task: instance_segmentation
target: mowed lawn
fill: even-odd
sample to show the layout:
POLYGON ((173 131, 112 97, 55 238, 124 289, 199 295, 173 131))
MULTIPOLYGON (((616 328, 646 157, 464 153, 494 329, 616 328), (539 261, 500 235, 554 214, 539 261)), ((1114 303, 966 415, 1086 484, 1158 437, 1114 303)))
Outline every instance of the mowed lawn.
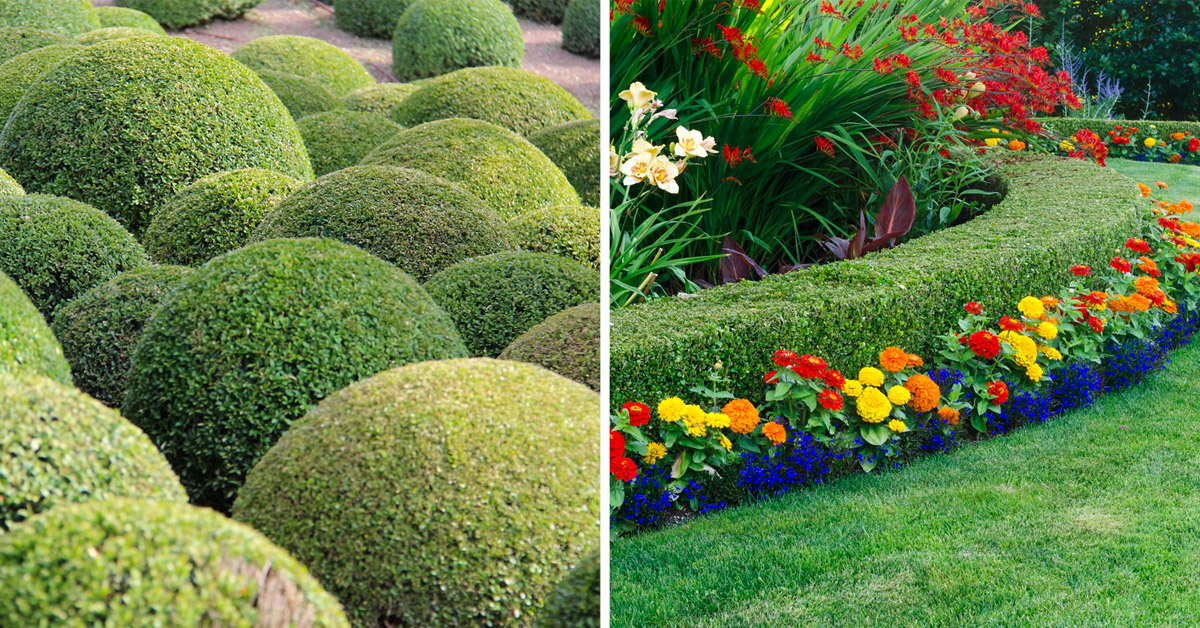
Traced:
POLYGON ((1155 182, 1164 182, 1170 187, 1159 195, 1173 202, 1188 200, 1194 203, 1200 203, 1200 167, 1195 166, 1144 162, 1121 159, 1108 159, 1107 163, 1109 167, 1137 181, 1153 187, 1155 182))
POLYGON ((976 627, 1200 626, 1200 347, 1178 350, 1169 368, 1129 391, 1104 396, 1092 407, 948 454, 931 456, 884 475, 858 476, 704 517, 685 525, 614 541, 612 548, 612 627, 617 628, 712 627, 976 627))

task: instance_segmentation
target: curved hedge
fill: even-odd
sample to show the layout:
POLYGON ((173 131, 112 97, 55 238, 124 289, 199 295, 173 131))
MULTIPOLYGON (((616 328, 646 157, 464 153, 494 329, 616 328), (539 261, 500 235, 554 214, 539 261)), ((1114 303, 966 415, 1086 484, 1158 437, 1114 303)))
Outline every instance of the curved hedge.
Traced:
POLYGON ((523 136, 564 123, 592 117, 581 103, 567 91, 550 80, 520 69, 502 67, 466 68, 432 79, 419 90, 397 105, 390 114, 393 120, 408 128, 427 122, 450 118, 468 118, 482 120, 507 128, 523 136))
POLYGON ((257 75, 275 94, 287 109, 292 118, 297 120, 306 116, 338 108, 338 99, 326 88, 315 80, 290 73, 261 69, 256 71, 257 75))
POLYGON ((570 0, 565 13, 562 26, 563 48, 570 52, 591 58, 598 59, 601 53, 601 19, 600 4, 588 0, 570 0))
POLYGON ((503 0, 511 6, 514 13, 518 16, 540 23, 561 24, 564 20, 564 14, 568 5, 568 0, 503 0))
POLYGON ((599 292, 598 273, 574 261, 552 255, 520 251, 500 253, 466 260, 442 271, 425 283, 426 290, 450 314, 472 355, 496 357, 516 338, 550 316, 572 306, 597 301, 599 292))
POLYGON ((168 628, 255 626, 259 628, 350 628, 341 607, 294 558, 252 529, 213 512, 188 505, 131 499, 115 499, 55 508, 0 538, 0 625, 11 626, 156 626, 168 628))
POLYGON ((0 271, 0 373, 24 373, 40 375, 68 385, 72 383, 70 368, 63 354, 63 350, 41 314, 29 299, 7 275, 0 271))
POLYGON ((0 461, 0 534, 39 513, 70 503, 119 497, 139 497, 163 501, 186 502, 186 494, 168 463, 145 434, 112 410, 77 390, 37 375, 0 373, 0 461))
POLYGON ((517 248, 513 238, 501 219, 479 200, 456 185, 420 171, 382 166, 360 166, 338 171, 322 177, 286 199, 266 218, 254 235, 255 240, 285 237, 319 236, 333 238, 359 247, 392 263, 421 282, 461 260, 517 248))
POLYGON ((567 177, 585 205, 600 207, 600 120, 590 119, 566 123, 531 134, 527 139, 551 159, 567 177))
POLYGON ((337 25, 341 28, 355 34, 366 37, 390 38, 397 22, 406 9, 413 4, 415 0, 333 0, 337 25))
POLYGON ((267 170, 244 169, 210 175, 186 187, 161 207, 143 236, 143 241, 151 258, 161 263, 197 266, 221 254, 245 245, 263 219, 281 200, 299 187, 301 182, 291 177, 267 170))
POLYGON ((420 89, 418 85, 406 83, 381 83, 376 85, 358 89, 346 95, 341 101, 341 106, 346 110, 378 114, 386 117, 394 107, 410 95, 420 89))
POLYGON ((286 429, 320 399, 358 379, 409 362, 466 356, 466 350, 450 319, 412 278, 386 262, 354 247, 324 239, 282 239, 252 244, 214 259, 193 273, 150 319, 133 355, 122 413, 149 433, 179 474, 194 503, 227 510, 246 473, 286 429))
POLYGON ((525 48, 522 30, 511 10, 498 0, 421 0, 408 8, 397 21, 393 36, 393 72, 399 80, 404 81, 442 75, 463 68, 491 66, 505 66, 519 68, 524 57, 525 48))
POLYGON ((178 31, 190 26, 202 24, 216 18, 232 19, 239 17, 247 11, 261 3, 263 0, 113 0, 116 6, 140 11, 149 15, 163 26, 173 31, 178 31))
POLYGON ((145 29, 164 36, 167 32, 154 18, 143 12, 133 9, 114 6, 104 6, 95 8, 101 27, 127 27, 145 29))
POLYGON ((58 33, 25 27, 0 27, 0 63, 3 63, 16 56, 40 48, 53 45, 73 45, 71 37, 58 33))
POLYGON ((599 628, 601 611, 600 605, 601 589, 600 557, 598 549, 581 561, 549 595, 542 610, 535 618, 534 628, 599 628))
POLYGON ((118 273, 144 266, 148 263, 143 247, 119 223, 93 207, 70 199, 41 195, 0 195, 0 270, 8 274, 47 318, 57 307, 118 273))
POLYGON ((0 169, 0 195, 24 195, 25 192, 22 186, 2 169, 0 169))
POLYGON ((600 346, 601 322, 599 305, 593 303, 572 307, 552 316, 531 328, 516 339, 499 355, 499 359, 517 361, 535 364, 599 391, 600 387, 600 346))
POLYGON ((601 217, 598 208, 575 205, 553 206, 530 210, 510 219, 509 226, 523 249, 536 252, 550 253, 579 261, 599 271, 601 217))
POLYGON ((89 46, 113 40, 131 37, 154 37, 161 36, 160 34, 150 30, 134 27, 107 27, 84 33, 75 37, 74 42, 79 45, 85 46, 89 46))
POLYGON ((302 179, 311 178, 311 168, 299 132, 286 110, 265 84, 247 68, 213 48, 174 36, 122 39, 88 47, 56 66, 18 102, 0 138, 0 162, 31 192, 55 194, 85 201, 117 218, 136 235, 142 233, 160 202, 195 180, 211 173, 250 167, 265 168, 302 179))
POLYGON ((596 544, 599 504, 595 479, 599 452, 596 434, 597 395, 585 387, 529 365, 481 359, 425 362, 383 372, 331 395, 296 423, 253 470, 234 507, 235 517, 256 527, 311 566, 315 575, 341 599, 356 626, 461 626, 528 627, 542 600, 586 547, 596 544))
POLYGON ((318 39, 293 35, 276 35, 255 39, 241 46, 232 56, 255 71, 267 70, 297 75, 308 79, 324 87, 337 99, 357 89, 375 84, 375 80, 363 65, 338 47, 318 39))
MULTIPOLYGON (((77 45, 49 45, 18 55, 0 65, 0 121, 6 121, 15 107, 28 90, 50 72, 57 64, 81 50, 77 45)), ((0 122, 1 131, 3 122, 0 122)))
POLYGON ((368 154, 362 161, 362 165, 386 165, 419 169, 457 183, 486 202, 499 215, 506 218, 534 208, 577 203, 578 197, 563 173, 537 148, 516 134, 494 125, 477 120, 450 119, 436 121, 403 131, 368 154))
POLYGON ((834 368, 849 369, 874 361, 882 349, 893 345, 921 355, 934 349, 928 329, 955 329, 964 302, 979 301, 987 311, 1006 311, 1024 295, 1053 293, 1067 282, 1071 264, 1105 266, 1136 225, 1139 192, 1131 181, 1116 172, 1080 160, 1032 156, 1002 163, 1001 172, 1009 187, 1006 198, 986 213, 966 223, 934 233, 859 260, 834 263, 782 275, 705 290, 690 299, 666 298, 613 311, 610 355, 612 400, 616 407, 627 401, 663 398, 682 393, 706 377, 715 362, 723 362, 730 390, 763 391, 762 375, 770 369, 771 353, 782 348, 823 356, 834 368))
POLYGON ((4 0, 0 5, 0 27, 28 27, 72 36, 100 28, 99 19, 89 0, 4 0))
POLYGON ((124 397, 131 355, 142 334, 145 325, 161 301, 180 285, 192 269, 179 266, 151 266, 119 274, 60 307, 55 313, 52 328, 55 336, 62 345, 64 355, 70 364, 76 386, 109 407, 119 407, 124 397))
POLYGON ((379 114, 340 110, 314 114, 300 119, 297 123, 310 155, 315 174, 319 176, 356 165, 372 150, 405 129, 399 125, 379 114))

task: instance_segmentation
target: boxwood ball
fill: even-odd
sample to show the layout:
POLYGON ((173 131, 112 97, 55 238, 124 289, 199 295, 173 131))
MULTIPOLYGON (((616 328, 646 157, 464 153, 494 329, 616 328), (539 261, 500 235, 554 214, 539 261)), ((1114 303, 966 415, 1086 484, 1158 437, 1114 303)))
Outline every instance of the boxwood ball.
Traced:
POLYGON ((116 6, 137 10, 148 14, 163 26, 173 31, 179 31, 187 27, 201 24, 216 18, 232 19, 239 17, 247 11, 261 3, 263 0, 113 0, 116 6))
POLYGON ((338 100, 331 91, 316 80, 290 73, 261 69, 255 72, 271 89, 285 106, 292 117, 297 120, 308 115, 338 108, 338 100))
POLYGON ((599 391, 600 387, 600 341, 601 325, 599 305, 593 303, 572 307, 551 316, 544 321, 534 326, 517 338, 499 355, 500 359, 536 364, 599 391))
POLYGON ((509 225, 522 249, 537 252, 550 253, 575 260, 596 269, 600 270, 600 212, 598 208, 573 204, 564 206, 551 206, 529 210, 510 219, 509 225))
POLYGON ((233 53, 233 57, 255 71, 266 70, 288 73, 307 78, 328 89, 338 99, 356 89, 376 84, 374 80, 364 66, 340 48, 318 39, 293 35, 276 35, 255 39, 245 44, 233 53))
POLYGON ((0 27, 0 64, 20 54, 43 47, 53 45, 72 45, 72 38, 64 34, 27 27, 0 27))
POLYGON ((384 372, 332 394, 293 426, 253 470, 234 507, 234 517, 253 526, 311 566, 315 575, 342 601, 355 628, 375 628, 382 625, 436 628, 462 626, 527 627, 551 589, 598 539, 599 504, 595 478, 598 472, 597 395, 587 388, 532 365, 484 359, 423 362, 384 372))
POLYGON ((393 38, 393 72, 399 80, 404 81, 436 76, 463 68, 493 66, 521 67, 525 49, 523 32, 511 9, 499 0, 421 0, 409 6, 396 23, 393 38))
POLYGON ((529 140, 551 159, 563 171, 585 205, 600 207, 600 121, 593 119, 571 122, 541 130, 528 136, 529 140))
POLYGON ((335 18, 339 27, 352 33, 365 37, 390 38, 397 22, 402 13, 417 0, 334 0, 335 18))
POLYGON ((99 18, 88 0, 4 0, 0 5, 0 27, 28 27, 72 36, 100 28, 99 18))
POLYGON ((138 10, 114 6, 102 6, 95 9, 102 27, 129 27, 146 29, 161 34, 166 34, 165 29, 151 16, 138 10))
POLYGON ((67 385, 72 383, 70 368, 65 358, 61 347, 43 316, 29 299, 7 275, 0 271, 0 373, 25 373, 41 375, 67 385))
POLYGON ((132 37, 154 37, 161 36, 160 34, 150 30, 133 27, 107 27, 84 33, 75 37, 73 41, 77 44, 84 46, 89 46, 108 41, 132 37))
POLYGON ((420 88, 418 85, 403 83, 382 83, 375 85, 357 89, 343 97, 341 101, 342 108, 352 111, 374 113, 384 116, 388 116, 392 108, 420 88))
POLYGON ((534 628, 599 628, 601 611, 600 607, 601 581, 599 551, 593 551, 571 571, 546 599, 543 609, 535 617, 534 628))
POLYGON ((599 58, 601 51, 601 15, 600 4, 589 0, 571 0, 567 5, 562 25, 562 32, 563 48, 570 52, 591 58, 599 58))
POLYGON ((38 82, 60 62, 83 49, 79 45, 49 45, 16 56, 0 65, 0 121, 6 121, 14 108, 29 89, 38 82))
POLYGON ((320 176, 358 164, 365 155, 404 129, 399 125, 379 114, 354 111, 340 110, 313 114, 299 119, 298 124, 314 167, 315 175, 320 176))

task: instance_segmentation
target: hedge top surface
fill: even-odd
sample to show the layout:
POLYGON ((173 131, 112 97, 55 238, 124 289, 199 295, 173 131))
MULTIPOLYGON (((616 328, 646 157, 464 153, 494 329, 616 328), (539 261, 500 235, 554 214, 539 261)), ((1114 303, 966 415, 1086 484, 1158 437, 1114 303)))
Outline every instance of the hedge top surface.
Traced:
POLYGON ((575 203, 578 197, 566 177, 548 157, 530 143, 511 131, 480 120, 448 119, 424 124, 397 134, 363 158, 362 165, 387 165, 419 169, 458 183, 483 200, 501 216, 507 218, 534 208, 575 203))
POLYGON ((60 345, 41 314, 30 300, 8 276, 0 270, 0 373, 28 373, 41 375, 67 385, 72 383, 70 369, 60 345))
POLYGON ((1118 173, 1078 160, 1037 155, 1001 163, 1001 173, 1007 182, 1008 196, 986 213, 962 225, 945 229, 864 258, 707 290, 690 299, 665 298, 614 311, 611 352, 613 404, 639 399, 645 402, 682 393, 706 376, 714 362, 722 361, 734 391, 763 391, 762 375, 770 369, 770 354, 782 348, 823 356, 834 368, 849 369, 873 361, 880 351, 891 344, 927 358, 935 334, 955 328, 963 303, 974 300, 998 315, 1009 312, 1022 296, 1051 294, 1067 283, 1071 264, 1104 266, 1136 226, 1139 193, 1133 182, 1118 173))
POLYGON ((576 260, 600 271, 600 235, 601 217, 598 207, 573 204, 565 206, 552 206, 527 211, 510 219, 509 225, 522 249, 537 252, 549 253, 576 260))
POLYGON ((529 626, 543 598, 586 549, 596 544, 599 503, 595 488, 598 454, 596 431, 598 396, 587 388, 531 365, 486 359, 425 362, 383 372, 331 395, 294 425, 253 471, 234 508, 235 517, 261 530, 312 566, 314 573, 342 600, 356 627, 379 627, 381 616, 400 626, 487 626, 514 628, 529 626))
POLYGON ((64 45, 55 44, 35 49, 16 56, 0 65, 0 130, 12 111, 27 91, 53 69, 58 63, 82 50, 80 46, 72 44, 64 45))
POLYGON ((113 497, 136 497, 165 501, 186 502, 186 494, 166 460, 142 431, 96 400, 72 388, 37 375, 0 373, 0 453, 0 478, 0 534, 39 513, 69 503, 113 497))
POLYGON ((551 316, 544 321, 534 326, 517 338, 500 354, 499 359, 524 362, 539 365, 563 376, 588 386, 594 390, 600 391, 600 368, 601 316, 599 304, 590 303, 569 308, 551 316))
POLYGON ((365 37, 391 38, 396 22, 406 9, 413 4, 415 0, 334 0, 335 16, 336 22, 339 27, 352 33, 365 37))
POLYGON ((521 67, 525 52, 523 32, 511 9, 499 0, 422 0, 411 5, 396 22, 393 38, 393 73, 402 81, 437 76, 463 68, 493 66, 521 67))
POLYGON ((20 54, 50 45, 72 45, 71 37, 64 34, 27 27, 0 27, 0 64, 20 54))
POLYGON ((310 78, 287 72, 277 72, 273 70, 255 70, 256 75, 267 84, 287 109, 294 119, 298 120, 303 117, 337 108, 339 100, 325 86, 310 78))
POLYGON ((360 88, 346 95, 341 101, 342 107, 348 110, 366 112, 387 116, 394 107, 410 95, 420 89, 420 86, 406 83, 382 83, 376 85, 360 88))
POLYGON ((300 119, 297 123, 309 151, 316 175, 320 176, 358 164, 370 151, 405 129, 388 118, 375 113, 341 110, 313 114, 300 119))
POLYGON ((88 0, 4 0, 0 5, 0 27, 29 27, 71 36, 100 28, 99 18, 88 0))
POLYGON ((394 108, 390 116, 403 126, 413 127, 426 122, 449 118, 473 118, 497 124, 524 136, 551 126, 592 117, 585 107, 571 94, 550 80, 520 69, 503 67, 464 68, 433 79, 394 108))
POLYGON ((598 549, 590 554, 574 568, 560 584, 549 595, 542 610, 535 619, 534 628, 600 628, 601 573, 598 549))
POLYGON ((2 169, 0 169, 0 195, 24 195, 25 192, 22 186, 2 169))
POLYGON ((113 0, 117 6, 139 10, 150 15, 168 29, 178 31, 190 26, 201 24, 216 18, 234 19, 240 16, 247 11, 262 2, 262 0, 113 0))
POLYGON ((375 84, 375 80, 363 65, 338 47, 318 39, 293 35, 274 35, 253 40, 240 47, 232 56, 255 71, 268 70, 298 75, 312 80, 329 90, 337 99, 357 89, 375 84))
POLYGON ((143 12, 134 9, 112 6, 102 6, 95 9, 102 27, 128 27, 146 29, 163 35, 167 32, 154 18, 143 12))
POLYGON ((162 35, 153 31, 136 27, 107 27, 80 34, 74 38, 74 43, 85 46, 90 46, 107 41, 132 37, 157 37, 162 35))
POLYGON ((115 40, 88 47, 58 65, 28 92, 14 110, 0 138, 0 160, 30 192, 50 193, 86 201, 116 217, 135 234, 144 230, 161 201, 205 174, 249 167, 266 168, 305 180, 313 173, 300 134, 283 105, 254 73, 228 56, 208 46, 177 37, 148 37, 115 40))
POLYGON ((590 119, 571 122, 541 130, 528 136, 528 140, 542 151, 561 169, 577 192, 585 205, 600 207, 600 120, 590 119))
POLYGON ((254 530, 211 511, 183 504, 134 499, 114 499, 57 507, 0 537, 0 591, 0 626, 144 626, 153 617, 155 626, 167 628, 227 628, 255 626, 259 628, 350 628, 339 605, 295 559, 254 530), (64 619, 63 609, 73 609, 64 619))

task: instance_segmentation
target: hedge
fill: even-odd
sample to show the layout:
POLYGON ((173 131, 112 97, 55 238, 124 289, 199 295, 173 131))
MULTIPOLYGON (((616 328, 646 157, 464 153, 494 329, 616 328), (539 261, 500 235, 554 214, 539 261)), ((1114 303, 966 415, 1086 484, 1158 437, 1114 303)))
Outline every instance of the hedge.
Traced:
POLYGON ((364 66, 340 48, 316 38, 292 35, 275 35, 252 40, 235 51, 231 56, 256 71, 267 70, 292 74, 307 78, 324 87, 337 99, 357 89, 377 83, 364 66))
POLYGON ((375 85, 361 88, 347 94, 341 101, 341 105, 344 109, 377 114, 387 116, 394 107, 410 95, 420 89, 420 86, 406 83, 382 83, 375 85))
POLYGON ((100 21, 89 0, 4 0, 0 5, 0 27, 28 27, 72 36, 100 28, 100 21))
POLYGON ((534 326, 517 338, 499 355, 499 359, 517 361, 535 364, 599 391, 600 387, 600 364, 601 318, 599 304, 591 303, 569 308, 552 316, 534 326))
POLYGON ((933 349, 930 329, 955 329, 964 302, 977 301, 988 311, 1006 313, 1024 295, 1052 293, 1067 283, 1071 264, 1105 266, 1126 238, 1137 230, 1138 192, 1132 181, 1115 172, 1084 161, 1046 156, 1027 156, 998 164, 1008 189, 1005 199, 986 213, 962 225, 945 229, 859 260, 834 263, 782 275, 705 290, 690 298, 664 298, 612 312, 611 374, 613 406, 632 400, 651 401, 683 393, 704 380, 714 364, 721 361, 731 390, 743 391, 756 403, 764 400, 763 374, 772 369, 770 357, 779 348, 823 356, 833 367, 849 371, 876 360, 879 352, 890 344, 926 356, 933 349))
POLYGON ((529 135, 527 139, 551 159, 567 177, 585 205, 600 207, 600 120, 590 119, 571 122, 545 129, 529 135))
POLYGON ((162 35, 166 34, 165 29, 151 16, 138 10, 113 6, 96 7, 96 13, 102 27, 128 27, 146 29, 162 35))
POLYGON ((0 373, 27 373, 41 375, 67 385, 73 383, 69 365, 64 357, 62 349, 43 316, 29 299, 7 275, 0 271, 0 373))
POLYGON ((335 10, 335 20, 339 27, 352 33, 365 37, 390 38, 398 20, 407 8, 413 4, 414 0, 334 0, 332 3, 335 10))
POLYGON ((107 27, 84 33, 75 37, 73 41, 78 45, 89 46, 117 39, 121 39, 131 37, 154 37, 161 36, 160 34, 150 30, 134 27, 107 27))
POLYGON ((0 169, 0 195, 24 195, 25 192, 22 186, 2 169, 0 169))
POLYGON ((371 151, 405 129, 383 116, 373 113, 339 110, 318 113, 301 118, 297 123, 310 155, 316 176, 321 176, 356 165, 371 151))
POLYGON ((437 76, 463 68, 490 66, 521 67, 525 49, 522 30, 511 10, 498 0, 420 0, 405 11, 396 23, 393 39, 393 73, 399 80, 404 81, 437 76))
POLYGON ((1147 129, 1153 126, 1158 132, 1158 137, 1165 137, 1173 133, 1191 133, 1193 137, 1200 137, 1200 122, 1192 122, 1184 120, 1101 120, 1086 118, 1045 118, 1038 120, 1046 130, 1060 137, 1070 137, 1077 131, 1081 129, 1087 129, 1104 139, 1108 139, 1108 133, 1118 124, 1126 128, 1147 129))
POLYGON ((0 65, 0 129, 18 103, 28 90, 50 72, 59 63, 83 49, 76 45, 49 45, 16 56, 0 65))
POLYGON ((563 48, 571 52, 592 58, 600 58, 600 44, 601 15, 599 4, 590 0, 570 0, 563 21, 562 30, 563 48))
POLYGON ((73 40, 69 36, 59 33, 26 27, 0 27, 0 63, 3 63, 17 55, 50 45, 71 45, 73 40))
POLYGON ((137 10, 149 15, 163 26, 173 31, 178 31, 190 26, 202 24, 216 18, 232 19, 239 17, 247 11, 261 3, 263 0, 114 0, 115 6, 137 10))
POLYGON ((510 219, 509 226, 523 249, 531 251, 549 253, 573 259, 599 270, 601 217, 598 208, 575 205, 551 206, 526 211, 510 219))
MULTIPOLYGON (((567 9, 568 0, 503 0, 512 7, 513 12, 518 16, 538 23, 561 24, 564 20, 564 14, 567 9)), ((593 3, 598 7, 600 3, 593 3)))
POLYGON ((535 617, 534 628, 600 628, 601 577, 600 554, 598 549, 581 561, 549 595, 541 612, 535 617))

